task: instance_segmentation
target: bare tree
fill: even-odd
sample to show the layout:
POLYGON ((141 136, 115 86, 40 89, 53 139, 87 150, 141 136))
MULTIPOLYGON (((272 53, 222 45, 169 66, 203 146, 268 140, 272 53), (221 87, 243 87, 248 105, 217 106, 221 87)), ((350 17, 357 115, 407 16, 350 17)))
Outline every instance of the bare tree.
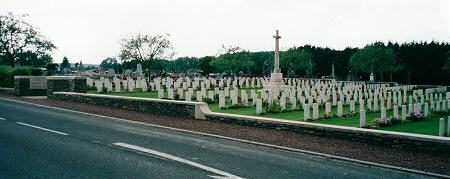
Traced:
POLYGON ((121 46, 121 52, 119 56, 121 60, 125 61, 132 60, 136 60, 140 62, 147 61, 151 61, 158 58, 166 58, 170 59, 174 56, 172 44, 168 38, 170 34, 166 34, 160 35, 161 34, 153 35, 140 34, 140 33, 128 39, 122 39, 121 46))

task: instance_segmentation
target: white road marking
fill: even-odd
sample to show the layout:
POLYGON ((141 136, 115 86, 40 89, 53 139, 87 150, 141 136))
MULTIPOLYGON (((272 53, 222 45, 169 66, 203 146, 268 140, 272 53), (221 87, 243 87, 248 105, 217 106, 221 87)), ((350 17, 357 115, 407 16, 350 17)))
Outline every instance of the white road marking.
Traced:
POLYGON ((3 118, 0 117, 0 121, 1 120, 5 121, 7 119, 3 118))
POLYGON ((37 126, 25 123, 19 122, 16 123, 18 124, 34 128, 42 130, 49 132, 50 132, 62 135, 69 135, 69 134, 53 130, 37 126))
POLYGON ((154 155, 164 158, 172 160, 189 165, 205 170, 211 172, 224 176, 226 177, 224 178, 242 179, 242 177, 236 176, 232 174, 216 169, 207 166, 191 161, 181 158, 165 153, 149 149, 134 145, 118 142, 117 143, 113 143, 113 145, 114 145, 134 150, 154 155))

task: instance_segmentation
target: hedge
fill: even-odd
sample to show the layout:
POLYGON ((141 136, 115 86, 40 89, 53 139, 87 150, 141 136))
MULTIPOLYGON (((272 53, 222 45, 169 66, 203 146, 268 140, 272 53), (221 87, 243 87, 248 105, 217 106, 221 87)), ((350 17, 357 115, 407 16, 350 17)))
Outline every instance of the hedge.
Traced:
POLYGON ((39 68, 27 67, 18 67, 14 68, 10 66, 0 66, 0 87, 4 87, 13 88, 14 86, 14 76, 31 76, 29 75, 36 76, 42 76, 43 74, 43 70, 39 68))

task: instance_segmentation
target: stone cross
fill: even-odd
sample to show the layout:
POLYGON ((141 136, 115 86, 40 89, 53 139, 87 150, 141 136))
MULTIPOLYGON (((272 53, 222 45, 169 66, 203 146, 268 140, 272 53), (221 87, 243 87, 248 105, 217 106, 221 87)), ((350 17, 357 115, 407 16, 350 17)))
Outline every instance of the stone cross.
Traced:
POLYGON ((272 37, 275 38, 275 54, 274 69, 273 73, 280 73, 281 71, 279 67, 279 39, 282 37, 278 35, 280 34, 279 33, 277 29, 276 32, 276 34, 272 37))

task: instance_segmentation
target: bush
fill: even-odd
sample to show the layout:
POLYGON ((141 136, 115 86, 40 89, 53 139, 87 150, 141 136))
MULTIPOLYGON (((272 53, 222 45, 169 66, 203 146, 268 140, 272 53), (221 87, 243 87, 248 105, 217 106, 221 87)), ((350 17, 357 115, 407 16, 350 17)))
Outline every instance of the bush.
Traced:
POLYGON ((43 71, 42 69, 38 68, 31 68, 31 75, 34 76, 42 76, 44 72, 43 71))
POLYGON ((12 75, 15 76, 27 76, 31 75, 31 68, 21 67, 17 68, 13 68, 12 75))
POLYGON ((393 125, 402 123, 402 122, 401 118, 397 117, 391 117, 390 120, 393 125))
POLYGON ((407 119, 413 121, 420 121, 425 119, 424 115, 422 113, 418 112, 414 112, 412 113, 411 113, 407 119))
POLYGON ((267 102, 264 103, 264 107, 266 107, 266 113, 278 113, 282 112, 281 107, 279 103, 279 100, 275 99, 273 101, 272 99, 272 104, 270 104, 267 102))
POLYGON ((8 66, 0 66, 0 87, 13 87, 14 85, 12 74, 12 67, 8 66))
POLYGON ((387 127, 392 126, 392 123, 390 119, 388 118, 375 118, 373 122, 377 124, 380 127, 387 127))
POLYGON ((212 104, 216 101, 209 99, 211 98, 204 98, 203 101, 204 102, 208 104, 212 104))
POLYGON ((0 66, 0 87, 7 87, 11 88, 14 87, 14 76, 27 76, 31 75, 36 76, 41 76, 43 75, 43 71, 39 68, 25 67, 20 67, 14 68, 10 66, 0 66))

